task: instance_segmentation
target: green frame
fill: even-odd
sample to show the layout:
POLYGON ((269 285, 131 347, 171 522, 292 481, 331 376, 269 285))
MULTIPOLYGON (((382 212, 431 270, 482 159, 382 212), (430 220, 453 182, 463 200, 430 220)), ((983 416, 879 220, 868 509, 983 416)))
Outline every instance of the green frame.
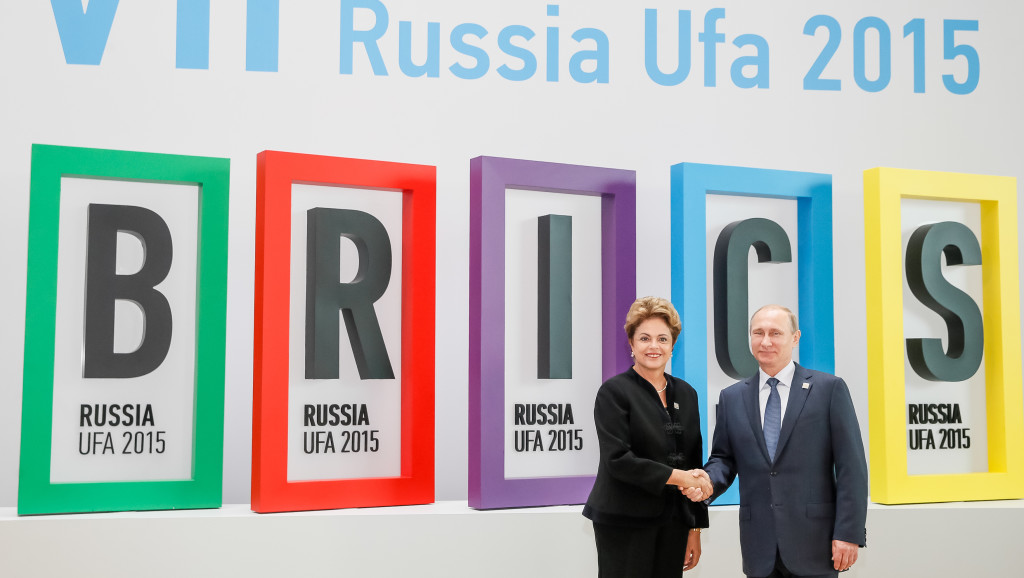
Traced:
POLYGON ((21 437, 18 514, 204 508, 221 507, 222 497, 228 229, 229 159, 34 144, 32 148, 21 437), (61 179, 65 176, 118 180, 198 184, 199 202, 195 358, 195 397, 192 476, 191 480, 81 483, 50 483, 57 282, 57 268, 61 179))

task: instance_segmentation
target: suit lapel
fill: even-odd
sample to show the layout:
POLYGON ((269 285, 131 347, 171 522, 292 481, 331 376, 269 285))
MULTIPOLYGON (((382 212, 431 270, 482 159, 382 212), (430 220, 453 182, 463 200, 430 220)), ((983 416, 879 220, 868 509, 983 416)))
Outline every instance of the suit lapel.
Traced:
POLYGON ((749 423, 754 433, 754 438, 758 440, 758 446, 764 458, 770 462, 767 447, 764 438, 763 429, 761 423, 759 395, 759 379, 760 371, 745 382, 744 395, 744 403, 749 423))
POLYGON ((786 412, 782 424, 776 453, 776 457, 780 456, 787 442, 791 435, 813 385, 809 372, 797 364, 794 371, 793 381, 790 385, 790 389, 786 412), (805 389, 804 384, 808 385, 805 389))

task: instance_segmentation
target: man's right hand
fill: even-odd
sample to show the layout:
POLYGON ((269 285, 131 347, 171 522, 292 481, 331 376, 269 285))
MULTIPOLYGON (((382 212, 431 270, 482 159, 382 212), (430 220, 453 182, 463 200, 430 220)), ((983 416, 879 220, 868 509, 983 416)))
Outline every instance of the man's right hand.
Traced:
POLYGON ((700 469, 695 469, 686 472, 686 476, 691 476, 696 484, 688 487, 681 485, 680 488, 681 493, 693 502, 703 501, 709 499, 713 493, 713 486, 707 473, 700 469))

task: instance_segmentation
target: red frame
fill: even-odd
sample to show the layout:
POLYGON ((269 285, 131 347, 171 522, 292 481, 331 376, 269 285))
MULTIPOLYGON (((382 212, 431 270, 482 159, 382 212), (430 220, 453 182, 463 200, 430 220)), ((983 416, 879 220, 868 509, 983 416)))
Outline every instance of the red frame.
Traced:
POLYGON ((432 503, 434 499, 434 362, 435 341, 436 167, 271 151, 265 151, 257 155, 257 181, 254 345, 253 440, 251 506, 256 513, 432 503), (401 472, 399 477, 289 482, 287 478, 287 415, 288 399, 291 196, 292 183, 305 183, 402 190, 403 195, 401 383, 401 472))

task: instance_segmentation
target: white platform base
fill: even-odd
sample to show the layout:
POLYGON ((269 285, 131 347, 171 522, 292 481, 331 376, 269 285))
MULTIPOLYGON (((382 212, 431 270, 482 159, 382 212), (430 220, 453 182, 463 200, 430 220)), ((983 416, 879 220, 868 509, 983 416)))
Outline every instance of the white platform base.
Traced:
MULTIPOLYGON (((0 576, 14 578, 90 576, 109 578, 210 577, 282 578, 331 576, 374 577, 592 577, 597 575, 592 528, 576 506, 474 512, 462 501, 420 506, 258 515, 242 504, 214 510, 17 517, 13 509, 0 509, 0 576)), ((898 506, 870 506, 868 521, 868 544, 855 568, 843 578, 1024 576, 1021 541, 1024 524, 1024 501, 1014 501, 898 506)), ((711 530, 703 535, 703 555, 697 568, 687 577, 741 577, 736 506, 712 507, 711 530)))

